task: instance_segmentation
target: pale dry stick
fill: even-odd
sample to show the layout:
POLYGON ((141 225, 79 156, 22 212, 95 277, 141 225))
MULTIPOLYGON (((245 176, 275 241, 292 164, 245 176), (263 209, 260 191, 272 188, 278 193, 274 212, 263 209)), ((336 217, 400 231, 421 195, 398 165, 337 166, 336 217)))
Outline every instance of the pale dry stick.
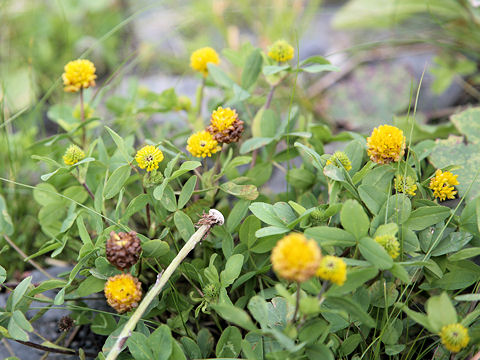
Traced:
POLYGON ((201 225, 198 229, 190 238, 163 273, 161 273, 157 276, 157 280, 153 287, 148 292, 143 299, 138 307, 123 328, 114 345, 107 356, 106 360, 115 360, 121 352, 123 346, 134 330, 137 324, 150 304, 159 294, 165 285, 178 267, 186 257, 195 247, 208 233, 211 228, 216 225, 223 225, 224 221, 223 215, 217 210, 211 209, 208 214, 204 214, 197 225, 201 225))
MULTIPOLYGON (((15 251, 21 255, 23 259, 29 258, 7 235, 3 235, 8 244, 12 247, 13 247, 15 251)), ((49 279, 56 279, 52 276, 47 272, 38 264, 34 261, 30 259, 26 260, 34 267, 49 279)))

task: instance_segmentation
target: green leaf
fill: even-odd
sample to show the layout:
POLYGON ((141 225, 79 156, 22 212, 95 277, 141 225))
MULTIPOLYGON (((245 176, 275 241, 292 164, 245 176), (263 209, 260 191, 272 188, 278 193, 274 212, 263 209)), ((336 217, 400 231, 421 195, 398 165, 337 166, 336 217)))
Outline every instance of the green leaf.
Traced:
POLYGON ((181 211, 176 211, 174 214, 174 222, 177 229, 180 235, 184 241, 188 241, 195 231, 195 229, 193 223, 188 215, 181 211))
POLYGON ((356 289, 375 277, 378 273, 378 269, 373 267, 366 268, 348 268, 347 273, 347 280, 342 286, 334 285, 325 293, 329 296, 340 296, 348 293, 356 289))
POLYGON ((126 343, 128 347, 130 352, 135 360, 154 360, 155 358, 150 348, 147 344, 147 338, 144 334, 137 332, 133 332, 128 338, 126 343))
POLYGON ((240 275, 244 260, 244 256, 241 254, 235 254, 228 258, 226 263, 225 268, 220 274, 220 282, 223 287, 227 287, 233 283, 238 277, 240 275))
POLYGON ((360 198, 368 208, 374 215, 378 214, 382 206, 387 200, 387 195, 374 186, 366 184, 363 184, 358 187, 358 191, 360 198))
POLYGON ((248 208, 250 204, 250 201, 246 200, 240 200, 238 201, 237 201, 230 213, 228 217, 226 222, 226 226, 229 232, 234 232, 234 231, 244 218, 248 211, 248 208))
POLYGON ((266 76, 273 75, 290 68, 290 65, 269 65, 263 67, 263 74, 266 76))
POLYGON ((201 163, 198 161, 184 161, 186 162, 182 163, 179 169, 173 172, 173 173, 169 178, 170 181, 184 174, 197 168, 201 166, 201 163))
POLYGON ((124 219, 128 219, 133 215, 145 208, 146 206, 150 201, 150 195, 146 194, 140 194, 131 200, 126 209, 125 212, 122 217, 124 219))
POLYGON ((426 304, 426 310, 429 322, 433 329, 435 333, 439 333, 443 326, 451 324, 457 323, 457 316, 456 311, 449 298, 446 292, 444 292, 438 296, 433 296, 429 298, 426 304))
POLYGON ((248 248, 254 245, 257 239, 255 235, 256 231, 260 229, 261 225, 260 221, 253 215, 249 215, 244 221, 240 227, 239 232, 239 238, 241 243, 246 244, 248 248))
POLYGON ((129 165, 124 165, 117 168, 110 176, 107 182, 103 191, 103 197, 106 199, 110 199, 119 193, 123 186, 130 176, 131 169, 129 165))
POLYGON ((231 304, 224 303, 222 304, 209 304, 221 317, 227 321, 235 324, 247 330, 253 331, 257 329, 253 323, 249 315, 243 310, 231 304))
POLYGON ((269 225, 280 227, 284 227, 284 223, 281 220, 276 214, 272 205, 266 203, 260 202, 255 202, 249 206, 250 211, 259 219, 265 223, 269 225))
POLYGON ((314 185, 316 179, 316 175, 309 171, 305 169, 299 168, 293 168, 288 170, 286 178, 287 182, 300 191, 304 191, 314 185))
POLYGON ((232 182, 227 182, 220 185, 220 189, 225 192, 235 196, 242 199, 249 200, 255 200, 259 194, 256 185, 239 185, 232 182))
POLYGON ((96 278, 97 277, 90 276, 86 278, 86 279, 82 281, 77 289, 77 292, 78 296, 83 297, 90 295, 94 293, 101 292, 104 288, 105 284, 105 280, 96 278))
POLYGON ((480 167, 480 142, 466 144, 463 136, 450 135, 446 140, 436 140, 436 146, 434 151, 430 154, 429 159, 432 164, 437 168, 442 169, 455 165, 455 169, 450 171, 455 175, 458 175, 459 185, 455 186, 460 197, 466 196, 467 200, 472 200, 480 194, 480 175, 475 179, 480 167), (467 191, 470 187, 470 191, 467 195, 467 191))
POLYGON ((0 233, 10 236, 13 234, 14 230, 14 226, 11 218, 8 212, 7 211, 6 203, 3 197, 3 196, 0 195, 0 233))
POLYGON ((300 148, 304 151, 311 157, 313 166, 318 169, 318 170, 323 171, 323 162, 319 154, 314 150, 298 142, 295 142, 294 146, 298 148, 300 148))
POLYGON ((243 88, 247 89, 252 86, 256 82, 259 75, 261 71, 263 62, 263 58, 259 49, 256 49, 251 52, 246 61, 242 75, 241 83, 243 88))
POLYGON ((218 341, 216 348, 216 356, 219 358, 237 358, 237 357, 241 350, 241 346, 242 336, 240 330, 236 327, 232 326, 228 326, 222 333, 218 341))
POLYGON ((357 240, 363 237, 368 234, 368 230, 370 225, 369 219, 362 206, 355 200, 347 200, 343 205, 342 209, 340 213, 340 217, 341 223, 344 229, 352 234, 357 240))
POLYGON ((12 300, 11 304, 12 310, 14 310, 16 306, 24 296, 31 284, 32 277, 30 276, 20 282, 16 288, 11 296, 12 300))
POLYGON ((328 71, 339 71, 341 70, 337 67, 332 65, 324 64, 326 65, 316 64, 314 65, 307 66, 299 69, 302 71, 312 73, 318 73, 328 71))
POLYGON ((105 126, 106 130, 107 130, 117 146, 118 149, 126 161, 129 163, 132 161, 132 158, 128 153, 126 146, 124 142, 124 139, 113 130, 107 126, 105 126))
POLYGON ((358 303, 354 301, 347 297, 342 297, 328 296, 326 300, 331 307, 339 309, 346 311, 356 320, 362 322, 365 326, 370 327, 376 327, 376 322, 370 315, 364 311, 358 303))
POLYGON ((437 333, 431 325, 427 316, 427 315, 417 312, 414 311, 408 308, 405 304, 401 303, 396 303, 395 306, 400 309, 407 314, 408 318, 409 317, 416 322, 426 328, 429 332, 433 333, 437 333))
POLYGON ((142 244, 143 256, 149 258, 157 258, 163 256, 169 252, 169 246, 167 242, 160 240, 150 240, 142 244))
POLYGON ((467 248, 459 251, 452 255, 448 257, 448 260, 452 262, 454 261, 458 261, 463 260, 474 257, 480 255, 480 247, 470 247, 472 248, 467 248))
POLYGON ((83 217, 81 215, 77 217, 76 221, 79 233, 81 239, 84 244, 89 244, 93 245, 93 243, 87 230, 84 223, 83 217))
POLYGON ((110 335, 117 327, 117 323, 112 315, 104 313, 97 313, 91 325, 91 330, 96 334, 106 336, 110 335))
POLYGON ((304 233, 307 238, 311 238, 317 241, 321 247, 330 246, 340 246, 347 247, 356 245, 356 240, 354 236, 348 232, 344 230, 337 228, 325 226, 319 226, 306 229, 304 233))
POLYGON ((240 148, 240 154, 245 154, 262 147, 264 147, 269 144, 275 140, 274 138, 254 137, 249 139, 244 142, 243 143, 240 148))
POLYGON ((259 127, 260 127, 260 136, 264 138, 274 138, 278 132, 281 124, 281 120, 277 113, 271 109, 265 109, 262 114, 262 116, 259 127))
POLYGON ((197 177, 198 176, 194 175, 189 178, 189 179, 184 185, 178 199, 178 209, 182 209, 190 199, 195 189, 197 182, 197 177))
POLYGON ((170 328, 166 325, 161 325, 147 338, 147 343, 152 350, 154 355, 154 360, 168 360, 172 352, 172 337, 170 328))
POLYGON ((0 284, 1 284, 5 281, 7 274, 6 275, 6 271, 1 265, 0 267, 0 284))
POLYGON ((359 249, 362 256, 374 266, 382 270, 390 269, 393 265, 393 261, 392 259, 383 247, 374 240, 368 237, 365 237, 360 240, 359 245, 359 249))
POLYGON ((411 212, 410 216, 405 224, 407 228, 417 231, 422 230, 432 225, 434 225, 446 219, 450 214, 450 209, 446 207, 442 206, 423 206, 411 212))
POLYGON ((25 330, 29 331, 33 331, 33 328, 20 310, 15 310, 12 315, 8 323, 8 332, 11 337, 17 340, 25 341, 29 341, 29 335, 25 330))
POLYGON ((269 236, 282 234, 286 233, 290 231, 290 228, 289 228, 285 226, 280 227, 274 226, 269 226, 256 231, 255 235, 257 238, 261 238, 269 236))
POLYGON ((207 63, 208 71, 208 73, 216 84, 228 89, 232 88, 234 82, 221 68, 216 65, 212 63, 207 63))
POLYGON ((177 209, 176 197, 173 190, 171 186, 167 185, 164 190, 162 200, 161 198, 161 203, 164 208, 169 211, 172 212, 176 211, 177 209))

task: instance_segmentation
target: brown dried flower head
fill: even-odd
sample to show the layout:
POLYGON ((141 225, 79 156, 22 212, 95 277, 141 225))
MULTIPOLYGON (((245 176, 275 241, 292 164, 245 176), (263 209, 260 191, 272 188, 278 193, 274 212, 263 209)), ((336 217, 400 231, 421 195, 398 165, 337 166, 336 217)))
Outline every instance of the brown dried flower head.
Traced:
POLYGON ((211 133, 213 137, 217 142, 229 144, 230 143, 239 141, 244 129, 244 122, 238 119, 238 115, 234 109, 224 108, 220 107, 212 113, 211 118, 211 124, 206 130, 211 133))
POLYGON ((141 251, 142 251, 140 239, 138 237, 136 232, 132 231, 126 233, 122 232, 116 233, 112 231, 106 245, 106 257, 110 263, 120 270, 124 270, 129 268, 138 262, 141 251))

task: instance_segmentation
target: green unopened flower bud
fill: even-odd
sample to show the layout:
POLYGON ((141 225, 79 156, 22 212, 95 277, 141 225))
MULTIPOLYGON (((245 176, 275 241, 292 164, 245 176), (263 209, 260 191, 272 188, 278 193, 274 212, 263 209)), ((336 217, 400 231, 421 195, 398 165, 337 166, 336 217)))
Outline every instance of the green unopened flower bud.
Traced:
POLYGON ((326 165, 333 165, 337 167, 339 167, 337 160, 338 160, 343 167, 348 171, 352 169, 351 162, 348 157, 346 153, 342 151, 337 151, 327 160, 326 165))
POLYGON ((310 214, 311 218, 315 220, 321 220, 323 217, 324 212, 318 209, 314 209, 310 214))
POLYGON ((162 172, 157 170, 158 169, 153 169, 152 171, 146 172, 143 178, 143 185, 147 188, 157 185, 163 182, 164 178, 162 172))
POLYGON ((76 145, 71 144, 66 151, 64 157, 63 155, 63 160, 66 165, 73 165, 85 158, 85 154, 83 150, 79 147, 76 145))
POLYGON ((213 301, 214 300, 218 297, 219 293, 219 289, 213 284, 207 284, 203 289, 204 296, 206 301, 209 302, 213 301))
POLYGON ((268 56, 274 60, 279 62, 283 62, 291 60, 294 56, 294 49, 287 41, 283 40, 278 40, 270 47, 268 52, 268 56))
POLYGON ((176 104, 175 110, 180 111, 178 110, 183 110, 188 112, 191 108, 191 101, 189 97, 185 96, 179 96, 177 102, 177 106, 176 104))
POLYGON ((442 342, 448 350, 455 353, 460 351, 467 346, 470 340, 468 333, 468 329, 459 323, 455 323, 449 325, 443 326, 440 333, 441 340, 442 342))
POLYGON ((382 235, 375 237, 375 241, 384 247, 384 248, 393 260, 399 256, 400 247, 399 243, 396 237, 392 235, 382 235))
POLYGON ((394 186, 397 192, 407 194, 411 196, 415 196, 417 187, 415 180, 410 176, 397 175, 395 179, 394 180, 394 186))

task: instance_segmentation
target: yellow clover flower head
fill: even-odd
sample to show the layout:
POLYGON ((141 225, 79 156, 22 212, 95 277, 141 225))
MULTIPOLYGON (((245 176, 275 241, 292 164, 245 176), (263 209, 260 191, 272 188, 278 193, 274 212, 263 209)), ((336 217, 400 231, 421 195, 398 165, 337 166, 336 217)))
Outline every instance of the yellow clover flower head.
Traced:
POLYGON ((83 150, 79 147, 77 145, 71 144, 67 149, 63 157, 63 160, 66 165, 73 165, 85 158, 85 154, 83 150))
POLYGON ((321 251, 317 244, 314 240, 308 240, 303 234, 297 233, 291 233, 278 241, 271 254, 271 260, 274 270, 279 276, 288 280, 302 282, 307 280, 316 274, 321 258, 321 251))
POLYGON ((468 333, 468 329, 459 323, 443 326, 440 332, 441 341, 448 350, 455 353, 460 351, 467 346, 470 340, 468 333))
POLYGON ((460 185, 457 179, 458 175, 454 175, 448 171, 443 172, 439 169, 435 171, 435 176, 431 179, 429 187, 433 192, 434 197, 438 197, 440 201, 444 201, 448 198, 449 199, 454 199, 456 193, 458 192, 454 190, 454 185, 460 185))
POLYGON ((206 156, 211 157, 211 155, 221 150, 221 148, 218 143, 208 131, 203 130, 195 133, 188 138, 187 143, 187 149, 193 156, 205 158, 206 156))
POLYGON ((216 141, 220 143, 224 143, 228 144, 234 142, 238 142, 240 139, 244 129, 244 122, 239 119, 235 109, 218 107, 218 109, 212 112, 210 125, 206 129, 213 137, 216 141))
POLYGON ((294 56, 294 49, 287 41, 283 40, 279 40, 269 47, 268 56, 274 60, 278 62, 285 62, 291 60, 294 56))
POLYGON ((371 160, 379 164, 386 164, 399 161, 404 154, 406 140, 403 135, 403 131, 394 126, 386 125, 382 125, 374 129, 371 135, 367 140, 368 154, 371 160))
POLYGON ((208 76, 208 69, 207 64, 212 63, 217 65, 221 62, 217 53, 213 48, 209 47, 205 47, 197 50, 193 52, 190 58, 190 67, 196 71, 201 72, 204 76, 208 76))
POLYGON ((394 180, 394 186, 397 192, 399 193, 403 193, 407 194, 411 196, 415 196, 417 188, 417 186, 414 179, 410 176, 397 175, 395 179, 394 180))
POLYGON ((145 169, 149 172, 155 170, 153 169, 158 169, 159 165, 158 164, 165 158, 162 152, 159 148, 152 145, 147 145, 140 149, 136 154, 135 159, 141 169, 145 169))
POLYGON ((376 236, 374 240, 381 245, 385 249, 392 259, 398 258, 400 250, 400 245, 396 237, 392 235, 379 235, 381 236, 376 236))
POLYGON ((141 284, 138 279, 129 274, 120 274, 115 276, 108 278, 104 288, 104 292, 107 299, 108 304, 119 313, 125 312, 137 307, 142 295, 141 284))
POLYGON ((81 89, 85 89, 95 85, 95 80, 97 77, 95 73, 96 70, 94 65, 91 61, 84 59, 79 59, 77 60, 71 61, 65 65, 64 70, 62 77, 64 84, 64 90, 67 92, 77 92, 81 89))
POLYGON ((332 282, 340 286, 342 286, 346 280, 346 264, 343 259, 335 256, 328 255, 323 257, 321 261, 319 266, 316 271, 316 275, 321 278, 332 282))
POLYGON ((342 151, 337 151, 327 160, 326 165, 333 165, 337 167, 339 167, 336 160, 338 160, 347 171, 351 170, 352 169, 351 162, 346 153, 342 151))

